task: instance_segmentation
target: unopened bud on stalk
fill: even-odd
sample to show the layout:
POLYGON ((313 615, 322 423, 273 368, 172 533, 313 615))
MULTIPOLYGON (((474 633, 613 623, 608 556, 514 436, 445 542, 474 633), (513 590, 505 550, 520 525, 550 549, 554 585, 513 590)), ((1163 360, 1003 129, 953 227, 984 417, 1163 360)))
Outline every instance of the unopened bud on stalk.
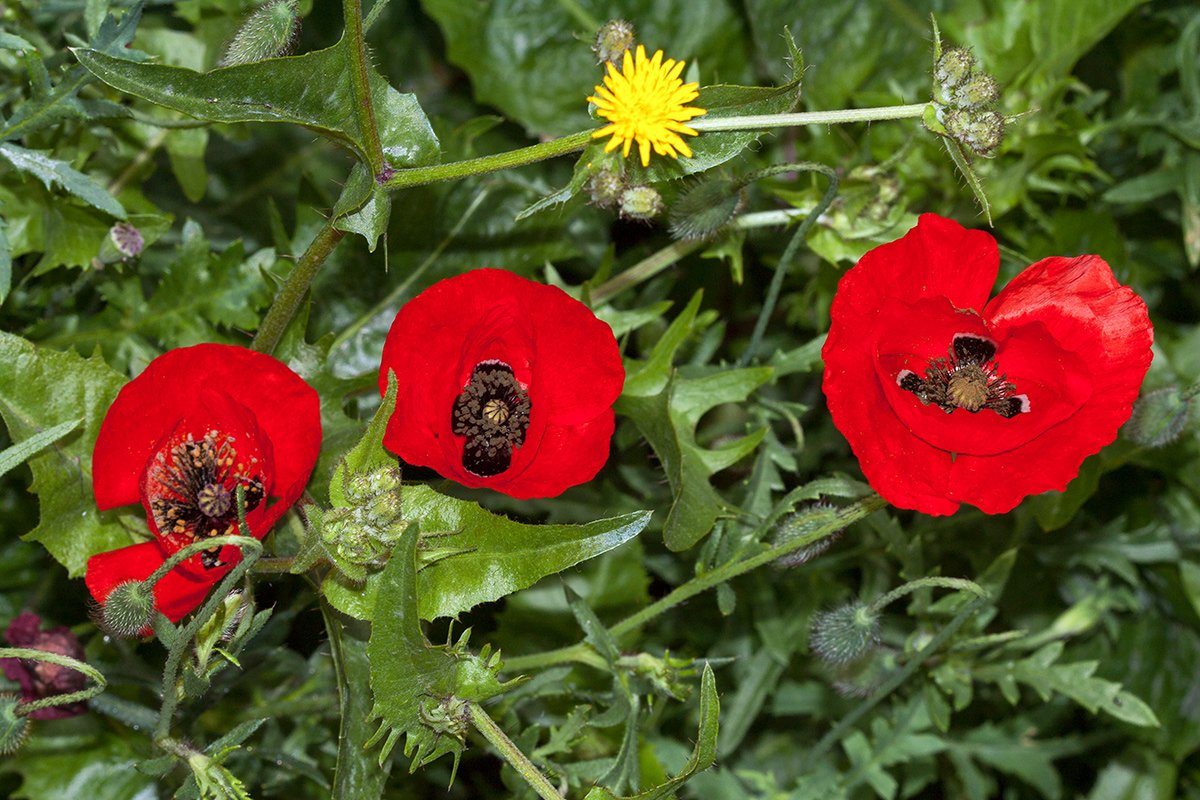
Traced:
POLYGON ((715 234, 732 220, 744 202, 744 194, 739 183, 726 179, 714 179, 699 183, 687 192, 673 207, 670 216, 670 232, 675 239, 692 240, 707 238, 715 234))
POLYGON ((604 24, 598 31, 592 47, 593 51, 596 55, 599 63, 609 62, 620 65, 624 52, 633 46, 635 39, 635 33, 633 25, 625 20, 615 19, 604 24))
POLYGON ((592 202, 598 206, 607 208, 617 204, 623 192, 626 188, 626 184, 622 175, 614 170, 604 169, 592 175, 587 184, 587 189, 592 202))
POLYGON ((627 189, 621 194, 619 202, 621 216, 641 220, 649 220, 658 216, 664 210, 664 203, 658 191, 648 186, 640 186, 627 189))
POLYGON ((1005 121, 1003 116, 997 112, 991 111, 981 113, 952 109, 946 114, 945 127, 948 133, 977 155, 984 157, 990 157, 1003 141, 1005 134, 1005 121))
POLYGON ((249 15, 229 42, 225 52, 218 64, 219 68, 251 63, 287 54, 294 45, 299 32, 299 18, 297 12, 297 0, 276 0, 261 6, 249 15))
POLYGON ((19 749, 24 742, 29 728, 29 717, 25 715, 17 715, 16 710, 22 701, 17 695, 10 693, 2 693, 0 697, 0 755, 8 755, 19 749))
MULTIPOLYGON (((785 548, 789 544, 799 539, 809 536, 835 520, 839 512, 838 507, 825 503, 816 503, 787 517, 776 527, 772 544, 777 549, 785 548)), ((841 534, 840 530, 777 558, 773 563, 776 567, 787 568, 801 565, 821 555, 841 534)))
POLYGON ((1168 387, 1151 392, 1139 398, 1133 405, 1132 415, 1124 427, 1128 437, 1138 444, 1150 447, 1159 447, 1175 441, 1187 425, 1190 414, 1191 398, 1176 387, 1168 387))
POLYGON ((810 649, 816 652, 825 660, 837 664, 844 664, 855 661, 873 649, 878 640, 878 616, 866 605, 857 602, 826 612, 819 613, 815 616, 810 639, 810 649))
POLYGON ((137 257, 143 250, 145 243, 144 237, 136 227, 126 222, 118 222, 110 230, 110 238, 115 247, 125 258, 137 257))
POLYGON ((127 638, 137 636, 150 624, 154 608, 154 599, 152 589, 137 581, 128 581, 115 586, 103 603, 101 618, 102 626, 116 636, 127 638))
POLYGON ((977 74, 968 81, 955 88, 949 93, 951 102, 959 108, 968 109, 986 108, 995 104, 999 98, 999 89, 997 81, 991 76, 986 74, 977 74))
POLYGON ((971 75, 977 63, 973 55, 965 48, 953 48, 945 51, 935 65, 934 75, 935 79, 942 87, 944 91, 948 92, 967 80, 971 75))

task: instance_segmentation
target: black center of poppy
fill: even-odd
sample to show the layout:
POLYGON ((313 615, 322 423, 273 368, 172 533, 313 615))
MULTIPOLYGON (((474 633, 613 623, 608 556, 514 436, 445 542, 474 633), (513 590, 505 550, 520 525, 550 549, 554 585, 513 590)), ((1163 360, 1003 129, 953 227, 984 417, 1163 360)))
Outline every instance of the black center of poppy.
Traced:
POLYGON ((997 374, 998 367, 995 362, 996 344, 989 339, 975 334, 961 333, 954 336, 947 357, 929 360, 923 378, 910 370, 902 370, 895 380, 901 389, 914 393, 923 404, 935 404, 949 414, 959 407, 975 414, 986 407, 1009 419, 1030 410, 1029 396, 1015 394, 1016 386, 1003 374, 997 374))
POLYGON ((486 477, 497 475, 508 469, 511 463, 513 449, 523 444, 529 426, 531 405, 527 392, 523 389, 508 365, 497 361, 487 361, 476 365, 469 383, 455 400, 452 410, 452 432, 456 435, 466 437, 462 457, 463 467, 473 474, 486 477))
MULTIPOLYGON (((238 484, 244 487, 247 513, 256 508, 264 499, 264 487, 259 479, 248 475, 250 465, 239 463, 233 438, 212 430, 199 440, 190 435, 186 440, 156 455, 148 475, 151 512, 162 536, 179 537, 186 543, 239 532, 234 496, 238 484)), ((201 552, 201 563, 208 570, 225 565, 220 559, 220 547, 201 552)))

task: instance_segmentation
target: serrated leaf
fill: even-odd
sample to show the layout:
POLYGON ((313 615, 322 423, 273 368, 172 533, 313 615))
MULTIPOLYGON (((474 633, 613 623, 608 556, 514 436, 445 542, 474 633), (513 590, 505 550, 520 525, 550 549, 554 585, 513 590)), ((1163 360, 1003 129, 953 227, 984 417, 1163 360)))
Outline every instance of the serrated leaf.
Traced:
POLYGON ((40 517, 38 526, 22 539, 41 543, 75 577, 83 574, 90 555, 133 544, 139 523, 121 517, 118 511, 98 512, 92 492, 92 452, 102 419, 126 379, 111 370, 98 354, 86 360, 73 352, 43 350, 16 336, 0 331, 0 413, 7 425, 11 438, 16 444, 65 421, 83 418, 83 428, 28 461, 34 475, 30 491, 39 497, 40 517))
POLYGON ((4 141, 0 146, 0 153, 17 169, 37 177, 49 189, 55 184, 95 207, 119 219, 125 220, 127 214, 121 204, 106 190, 85 174, 71 167, 67 162, 53 158, 41 151, 30 150, 4 141))
MULTIPOLYGON (((455 615, 482 603, 497 599, 614 548, 638 534, 650 520, 651 512, 638 512, 581 525, 525 525, 488 512, 475 503, 444 496, 425 486, 405 486, 401 493, 403 519, 420 523, 423 548, 448 548, 454 553, 424 566, 418 574, 421 618, 428 619, 455 615)), ((380 574, 375 573, 360 587, 330 576, 321 587, 332 604, 342 612, 361 619, 373 619, 380 574)))
MULTIPOLYGON (((88 70, 114 88, 201 119, 219 122, 290 122, 304 126, 353 151, 361 161, 370 162, 369 147, 359 123, 351 81, 352 41, 344 36, 335 46, 303 55, 271 59, 219 69, 205 73, 159 64, 138 64, 88 49, 75 50, 75 55, 88 70)), ((384 155, 393 167, 419 166, 435 162, 439 156, 438 141, 414 95, 397 92, 374 69, 369 69, 369 85, 384 155)))
POLYGON ((382 574, 379 590, 379 608, 384 610, 373 621, 368 651, 371 666, 370 683, 376 700, 370 716, 382 722, 371 744, 386 737, 379 759, 382 765, 399 736, 405 736, 404 753, 413 758, 412 770, 448 753, 454 754, 455 766, 464 747, 462 737, 466 729, 465 719, 453 717, 455 713, 465 713, 465 702, 478 702, 504 691, 507 686, 495 678, 501 666, 498 661, 486 662, 459 645, 431 646, 422 632, 418 607, 417 552, 419 533, 416 523, 408 525, 382 574), (430 721, 434 705, 452 715, 439 731, 430 721))

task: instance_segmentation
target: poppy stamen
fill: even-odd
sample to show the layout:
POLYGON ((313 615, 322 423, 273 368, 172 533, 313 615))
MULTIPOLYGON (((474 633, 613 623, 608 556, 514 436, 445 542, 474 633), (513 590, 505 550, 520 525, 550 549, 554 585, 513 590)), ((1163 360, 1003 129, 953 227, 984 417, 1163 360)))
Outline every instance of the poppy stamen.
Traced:
POLYGON ((466 437, 462 455, 463 467, 473 474, 485 477, 497 475, 508 469, 511 464, 513 449, 522 446, 529 426, 531 405, 528 394, 516 378, 510 366, 500 361, 487 361, 476 364, 470 380, 456 399, 452 409, 452 432, 456 435, 466 437))
POLYGON ((997 375, 996 344, 990 340, 974 334, 961 333, 954 336, 946 357, 929 360, 923 380, 912 370, 902 370, 895 379, 900 388, 913 393, 924 405, 935 404, 948 414, 959 408, 974 414, 987 407, 1007 419, 1030 410, 1029 396, 1015 394, 1016 386, 1007 380, 1005 373, 997 375))

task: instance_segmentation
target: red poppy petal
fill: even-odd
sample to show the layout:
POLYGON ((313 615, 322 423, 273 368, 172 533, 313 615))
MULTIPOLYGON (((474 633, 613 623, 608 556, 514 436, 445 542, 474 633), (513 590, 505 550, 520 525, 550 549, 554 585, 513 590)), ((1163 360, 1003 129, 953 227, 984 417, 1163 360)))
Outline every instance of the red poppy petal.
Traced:
POLYGON ((831 317, 844 323, 861 335, 887 299, 894 298, 910 302, 929 297, 945 297, 958 309, 982 309, 995 282, 999 267, 998 250, 995 240, 985 232, 964 229, 954 221, 925 213, 904 237, 870 250, 841 279, 831 309, 831 317))
MULTIPOLYGON (((122 583, 145 580, 165 561, 166 556, 156 542, 148 542, 98 554, 89 558, 85 580, 87 587, 97 602, 103 603, 114 588, 122 583)), ((172 621, 176 622, 200 605, 212 587, 228 570, 211 570, 204 578, 188 575, 175 568, 154 585, 155 606, 172 621)))
POLYGON ((851 331, 835 322, 823 350, 825 365, 823 385, 830 413, 836 426, 848 440, 870 485, 891 504, 935 515, 953 514, 960 504, 945 497, 951 463, 950 454, 931 446, 913 434, 891 410, 875 372, 872 356, 875 344, 864 335, 856 340, 851 331))
POLYGON ((221 389, 256 415, 258 424, 274 446, 275 476, 286 487, 310 474, 320 448, 320 402, 317 393, 277 359, 242 348, 215 344, 204 344, 170 351, 152 361, 145 371, 122 389, 102 423, 93 457, 93 483, 98 506, 103 509, 140 502, 138 478, 163 434, 197 407, 204 388, 221 389))
POLYGON ((974 413, 958 408, 949 414, 935 404, 925 405, 913 393, 900 388, 897 381, 905 369, 922 376, 930 359, 945 357, 955 334, 964 333, 996 340, 977 314, 954 310, 945 298, 927 298, 911 304, 892 299, 886 302, 870 336, 879 342, 875 360, 876 374, 892 410, 908 428, 934 447, 958 454, 991 455, 1019 447, 1076 412, 1093 392, 1089 368, 1078 355, 1061 349, 1040 322, 1012 328, 996 344, 997 371, 1006 375, 1028 402, 1030 410, 1008 419, 986 408, 974 413))
POLYGON ((609 447, 615 424, 615 413, 610 407, 593 419, 583 424, 566 426, 548 425, 536 453, 536 458, 531 458, 528 466, 513 477, 506 478, 510 471, 486 483, 481 482, 467 485, 487 486, 519 499, 554 497, 571 487, 591 480, 605 464, 609 455, 609 447))

